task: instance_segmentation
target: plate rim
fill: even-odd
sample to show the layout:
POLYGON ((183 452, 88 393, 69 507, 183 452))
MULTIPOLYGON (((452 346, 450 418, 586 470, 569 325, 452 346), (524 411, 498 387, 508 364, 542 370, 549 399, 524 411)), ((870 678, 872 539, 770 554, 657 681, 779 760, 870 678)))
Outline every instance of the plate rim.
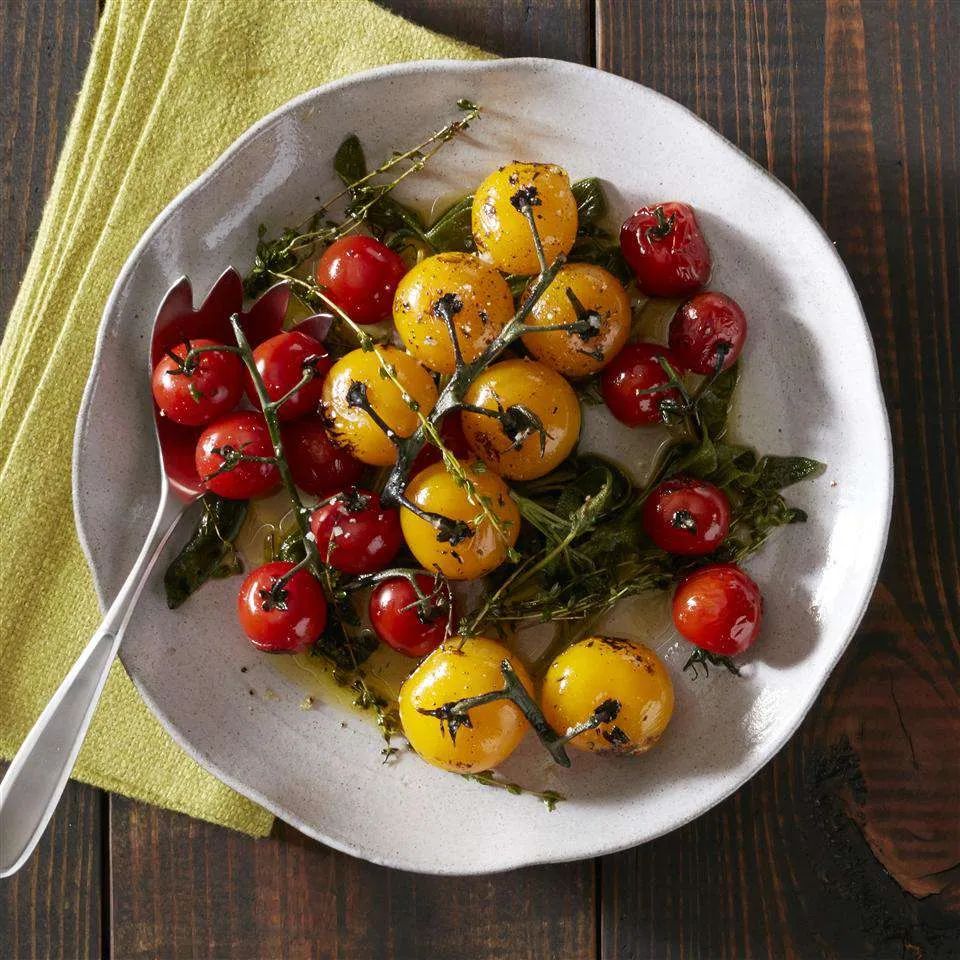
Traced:
MULTIPOLYGON (((454 69, 472 73, 493 73, 527 66, 574 75, 600 75, 604 81, 631 92, 638 88, 685 114, 775 186, 819 232, 833 256, 852 295, 871 362, 871 387, 876 393, 885 469, 877 480, 883 484, 883 528, 872 560, 869 581, 843 639, 818 681, 809 688, 798 718, 767 746, 762 759, 696 811, 641 839, 610 843, 592 851, 511 857, 507 850, 497 862, 464 869, 439 866, 427 869, 406 860, 401 851, 391 856, 331 837, 220 768, 199 748, 194 746, 170 719, 150 693, 143 681, 127 668, 122 642, 118 656, 142 699, 174 741, 192 759, 226 785, 306 835, 337 850, 378 865, 415 873, 443 876, 485 875, 541 864, 568 862, 621 852, 662 837, 712 810, 760 772, 790 741, 814 705, 858 629, 873 596, 888 543, 893 501, 894 471, 892 436, 874 341, 856 287, 840 255, 821 224, 789 187, 690 109, 662 93, 637 82, 594 67, 551 58, 525 57, 475 61, 453 60, 415 60, 375 67, 316 86, 281 104, 246 129, 204 171, 173 198, 154 219, 133 248, 114 283, 100 319, 89 372, 77 416, 72 450, 71 491, 75 528, 102 611, 109 606, 81 520, 80 465, 81 450, 108 329, 107 319, 114 311, 122 291, 147 246, 185 200, 197 192, 258 134, 289 112, 325 93, 394 76, 454 69)), ((158 492, 165 481, 159 477, 158 492)))

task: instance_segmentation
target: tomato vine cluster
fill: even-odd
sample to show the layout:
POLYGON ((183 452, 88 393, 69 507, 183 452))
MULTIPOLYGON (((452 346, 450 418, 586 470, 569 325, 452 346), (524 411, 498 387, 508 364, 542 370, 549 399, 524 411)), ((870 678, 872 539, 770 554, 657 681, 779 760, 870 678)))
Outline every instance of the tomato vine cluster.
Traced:
MULTIPOLYGON (((251 348, 237 322, 235 345, 200 339, 173 344, 153 370, 153 395, 162 417, 200 429, 194 465, 207 492, 245 501, 287 487, 296 521, 292 549, 248 573, 238 595, 239 622, 254 646, 270 653, 310 651, 335 620, 347 645, 360 591, 369 589, 366 616, 379 641, 420 662, 402 685, 398 712, 405 737, 426 761, 463 774, 487 771, 509 757, 531 725, 556 761, 569 764, 565 746, 611 754, 643 753, 661 737, 675 704, 670 674, 656 654, 638 641, 594 635, 569 643, 548 661, 537 684, 504 639, 482 635, 495 598, 553 565, 589 527, 582 524, 524 554, 521 534, 533 502, 514 487, 548 479, 575 453, 581 430, 581 401, 587 385, 595 384, 612 416, 633 428, 667 423, 694 443, 710 439, 700 414, 700 399, 738 360, 748 331, 744 312, 730 297, 705 290, 712 257, 692 208, 679 202, 642 207, 623 224, 618 244, 606 243, 563 169, 553 164, 512 162, 492 172, 468 199, 440 219, 460 240, 444 250, 437 225, 427 228, 388 195, 409 170, 379 191, 374 176, 394 167, 396 157, 373 173, 344 177, 353 210, 341 231, 293 234, 259 250, 256 276, 287 282, 308 305, 324 308, 356 346, 336 349, 301 330, 285 330, 251 348), (665 344, 635 340, 631 292, 642 297, 678 298, 665 344), (486 607, 458 621, 453 583, 498 576, 486 607), (301 492, 319 499, 315 507, 304 507, 301 492)), ((631 522, 674 573, 673 619, 680 633, 711 656, 726 657, 749 649, 759 632, 762 604, 758 587, 736 563, 720 561, 738 520, 727 491, 695 472, 661 470, 650 487, 630 493, 631 522)), ((428 157, 417 149, 397 156, 416 166, 428 157)))

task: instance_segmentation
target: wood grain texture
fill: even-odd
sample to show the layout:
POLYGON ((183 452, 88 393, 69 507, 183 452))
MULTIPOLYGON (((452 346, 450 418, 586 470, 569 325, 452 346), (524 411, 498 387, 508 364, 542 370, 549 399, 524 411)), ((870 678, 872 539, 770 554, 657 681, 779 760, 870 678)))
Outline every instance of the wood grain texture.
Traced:
MULTIPOLYGON (((89 54, 98 14, 95 1, 39 0, 34 3, 0 3, 0 171, 0 334, 4 327, 25 267, 89 54)), ((102 956, 102 856, 106 803, 105 794, 84 785, 70 783, 46 834, 30 861, 14 878, 0 882, 0 956, 7 958, 82 958, 102 956)))
POLYGON ((606 957, 902 957, 950 957, 960 952, 960 851, 958 625, 957 505, 960 501, 958 446, 960 251, 958 243, 958 103, 960 28, 956 3, 652 2, 625 4, 612 0, 597 5, 598 65, 654 87, 692 108, 794 190, 834 239, 859 291, 875 339, 897 453, 894 521, 881 586, 856 640, 800 733, 758 777, 709 815, 654 844, 602 861, 602 955, 606 957))

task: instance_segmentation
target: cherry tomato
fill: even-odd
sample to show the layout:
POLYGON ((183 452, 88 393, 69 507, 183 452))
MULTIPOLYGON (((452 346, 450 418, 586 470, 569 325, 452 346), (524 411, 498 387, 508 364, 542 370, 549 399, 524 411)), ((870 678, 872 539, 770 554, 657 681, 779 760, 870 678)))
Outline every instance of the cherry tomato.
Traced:
POLYGON ((683 297, 695 292, 706 284, 711 271, 711 255, 692 208, 683 203, 670 202, 650 207, 642 207, 626 220, 621 229, 620 242, 622 253, 635 275, 639 289, 650 296, 667 297, 683 297))
POLYGON ((471 480, 480 496, 488 498, 490 509, 503 525, 503 537, 485 516, 477 522, 480 507, 468 499, 466 491, 447 470, 442 462, 428 467, 412 478, 407 487, 406 496, 423 511, 441 515, 451 520, 466 522, 474 532, 472 536, 456 544, 438 539, 438 532, 435 526, 406 509, 402 510, 400 520, 407 545, 420 564, 427 570, 440 572, 451 580, 476 579, 490 572, 502 563, 519 535, 520 515, 508 488, 498 476, 487 470, 481 472, 466 463, 462 464, 467 477, 471 480))
POLYGON ((434 380, 427 370, 410 355, 394 347, 381 346, 375 351, 354 350, 338 360, 327 376, 323 388, 323 405, 333 438, 362 462, 377 466, 389 466, 395 462, 397 454, 395 445, 361 403, 365 402, 384 423, 400 437, 408 437, 418 428, 419 420, 395 384, 382 375, 378 354, 392 367, 396 377, 424 415, 428 415, 436 402, 438 393, 434 380))
POLYGON ((720 655, 729 656, 742 653, 752 645, 759 632, 762 615, 762 598, 758 585, 742 570, 734 564, 712 564, 694 571, 679 584, 673 597, 673 618, 676 628, 687 640, 708 651, 720 655))
POLYGON ((509 286, 497 270, 474 255, 451 251, 426 258, 414 267, 399 284, 393 306, 393 317, 398 334, 408 351, 430 369, 444 373, 454 373, 455 355, 447 320, 452 322, 462 355, 467 362, 474 360, 493 341, 514 314, 514 302, 509 286))
MULTIPOLYGON (((298 330, 279 334, 265 341, 254 350, 254 359, 271 401, 279 400, 298 384, 307 370, 313 370, 313 378, 303 386, 277 409, 277 417, 284 422, 317 411, 322 394, 324 378, 332 365, 328 352, 321 342, 298 330)), ((259 407, 259 401, 252 379, 247 374, 247 394, 254 406, 259 407)))
POLYGON ((533 685, 525 668, 507 648, 495 640, 479 637, 465 639, 454 637, 432 652, 402 684, 399 695, 399 711, 404 733, 414 750, 427 762, 438 767, 460 773, 477 772, 494 768, 506 760, 526 735, 529 725, 519 708, 512 701, 500 700, 478 706, 469 711, 470 725, 462 724, 457 728, 455 736, 451 736, 446 723, 420 711, 433 710, 451 702, 501 689, 505 683, 499 664, 507 659, 524 686, 532 693, 533 685))
POLYGON ((531 480, 547 474, 569 456, 580 436, 581 416, 578 398, 566 380, 548 366, 526 359, 513 359, 493 364, 477 376, 465 395, 465 403, 477 408, 502 413, 503 420, 465 410, 462 414, 463 430, 472 449, 490 468, 504 477, 519 480, 531 480))
POLYGON ((379 495, 367 490, 353 488, 340 494, 332 500, 313 511, 310 526, 322 561, 340 571, 351 574, 371 573, 386 568, 398 552, 402 543, 402 534, 397 509, 382 507, 379 495))
POLYGON ((629 298, 622 284, 605 269, 591 264, 575 263, 564 266, 531 309, 527 322, 534 326, 553 326, 559 324, 571 324, 580 319, 580 306, 595 325, 595 332, 583 333, 558 330, 528 333, 522 339, 527 350, 542 362, 568 377, 575 378, 587 376, 603 368, 625 345, 630 331, 631 313, 629 298))
POLYGON ((730 522, 730 506, 728 498, 721 489, 706 481, 685 477, 676 477, 660 483, 649 495, 643 505, 642 519, 644 531, 657 546, 671 553, 681 555, 704 555, 716 550, 728 534, 730 522))
POLYGON ((284 452, 295 484, 308 493, 324 498, 355 485, 360 479, 364 466, 347 451, 336 445, 330 437, 322 417, 308 417, 283 425, 281 432, 284 452))
POLYGON ((300 653, 309 649, 324 630, 327 619, 327 602, 319 582, 307 570, 300 570, 283 584, 282 579, 295 566, 289 562, 276 561, 264 565, 252 571, 243 582, 238 598, 238 610, 241 627, 257 649, 271 653, 300 653))
POLYGON ((668 348, 652 343, 628 344, 603 371, 601 379, 602 395, 607 406, 617 419, 630 426, 653 425, 663 420, 661 405, 664 401, 679 403, 681 399, 677 389, 671 388, 651 393, 644 392, 669 383, 669 378, 656 358, 663 357, 673 366, 675 360, 668 348))
POLYGON ((642 644, 621 638, 593 636, 573 644, 561 653, 547 669, 542 685, 541 704, 546 719, 561 736, 592 718, 599 707, 610 718, 594 728, 580 733, 569 741, 570 745, 581 750, 607 754, 634 755, 646 752, 660 739, 671 718, 674 706, 674 692, 670 677, 663 663, 654 652, 642 644))
POLYGON ((541 271, 531 228, 520 208, 520 198, 526 198, 530 203, 547 262, 552 262, 559 254, 568 254, 574 243, 578 227, 577 204, 566 172, 555 164, 512 162, 491 173, 475 191, 472 209, 472 230, 477 249, 490 257, 496 267, 509 274, 533 275, 541 271))
POLYGON ((219 345, 214 340, 196 339, 174 345, 154 368, 152 379, 153 396, 162 415, 179 424, 187 426, 201 426, 232 410, 238 403, 243 391, 243 363, 235 353, 228 351, 206 351, 199 354, 188 365, 184 362, 191 349, 214 347, 219 345))
POLYGON ((450 598, 442 583, 427 575, 416 575, 416 582, 428 605, 428 609, 424 608, 412 584, 404 577, 391 578, 380 583, 372 592, 369 603, 369 617, 374 631, 381 641, 402 654, 416 658, 423 657, 441 644, 446 636, 450 598))
POLYGON ((747 320, 740 306, 731 298, 716 292, 705 292, 696 295, 681 305, 672 319, 669 328, 669 344, 681 369, 704 375, 727 369, 735 363, 741 353, 747 332, 747 320))
POLYGON ((407 269, 399 255, 374 238, 361 235, 353 235, 334 241, 321 256, 316 266, 316 279, 333 302, 355 322, 362 325, 378 323, 389 319, 396 288, 407 269))
MULTIPOLYGON (((461 417, 457 411, 450 411, 442 420, 439 430, 441 439, 446 447, 459 460, 469 461, 474 455, 464 434, 461 417)), ((409 476, 415 476, 429 465, 440 462, 441 456, 439 449, 431 444, 426 443, 416 456, 410 469, 409 476)))
POLYGON ((229 499, 247 499, 268 494, 280 484, 280 475, 276 464, 243 459, 244 457, 273 458, 274 451, 266 422, 259 412, 241 411, 226 416, 210 424, 201 434, 197 444, 195 459, 196 469, 207 490, 229 499))

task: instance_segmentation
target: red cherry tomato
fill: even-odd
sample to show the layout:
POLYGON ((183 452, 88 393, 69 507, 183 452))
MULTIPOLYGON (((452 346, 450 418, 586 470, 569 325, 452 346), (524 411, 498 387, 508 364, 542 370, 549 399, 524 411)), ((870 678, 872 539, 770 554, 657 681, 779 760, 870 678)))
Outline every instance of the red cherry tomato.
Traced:
POLYGON ((284 452, 295 484, 308 493, 323 498, 355 485, 360 479, 364 466, 347 451, 336 445, 327 432, 323 419, 319 417, 308 417, 283 425, 281 431, 284 452))
POLYGON ((669 329, 669 345, 682 369, 705 375, 729 368, 739 358, 747 333, 747 321, 742 309, 733 299, 721 293, 705 292, 696 295, 680 306, 671 321, 669 329))
POLYGON ((661 405, 665 399, 677 404, 682 399, 675 388, 649 393, 643 392, 668 383, 669 378, 656 358, 661 356, 674 366, 674 358, 668 348, 652 343, 639 343, 626 345, 603 370, 601 380, 602 395, 606 404, 615 417, 629 426, 652 425, 662 421, 661 405))
POLYGON ((714 564, 697 569, 679 584, 673 598, 673 618, 676 628, 687 640, 708 651, 720 655, 729 656, 741 653, 752 645, 759 631, 762 614, 762 598, 758 586, 746 573, 734 564, 714 564))
POLYGON ((220 346, 215 341, 204 339, 183 341, 170 348, 154 369, 152 379, 153 396, 162 414, 174 422, 186 426, 201 426, 233 409, 239 401, 243 391, 243 364, 237 354, 227 351, 213 351, 200 353, 188 364, 184 363, 190 349, 220 346))
POLYGON ((263 565, 251 572, 243 582, 238 598, 239 623, 249 639, 258 649, 271 653, 299 653, 308 650, 324 630, 327 619, 327 604, 322 588, 314 576, 305 570, 300 570, 283 584, 282 579, 295 565, 287 562, 277 561, 263 565))
POLYGON ((229 499, 246 499, 264 495, 272 491, 280 482, 280 475, 276 464, 241 459, 245 457, 273 457, 274 453, 266 422, 261 414, 250 411, 241 411, 222 418, 209 425, 201 434, 197 444, 195 462, 197 472, 207 490, 229 499))
MULTIPOLYGON (((253 356, 271 401, 277 401, 297 385, 308 368, 314 371, 313 379, 308 382, 278 408, 277 415, 280 420, 289 421, 301 416, 316 412, 319 408, 324 379, 332 364, 327 350, 321 342, 306 334, 298 331, 289 331, 277 335, 267 340, 255 349, 253 356)), ((247 395, 255 406, 260 406, 252 378, 247 374, 247 395)))
POLYGON ((355 235, 342 238, 331 244, 319 259, 316 268, 316 278, 327 294, 357 324, 371 324, 385 321, 391 317, 394 296, 399 282, 408 269, 400 257, 378 240, 367 236, 355 235))
POLYGON ((702 288, 709 278, 711 267, 711 254, 698 225, 692 208, 685 204, 672 202, 650 207, 643 207, 624 222, 620 234, 620 245, 624 257, 634 273, 640 290, 650 296, 669 297, 686 296, 702 288))
MULTIPOLYGON (((457 459, 467 462, 474 462, 477 458, 469 444, 463 431, 461 416, 456 413, 450 413, 444 417, 439 430, 441 439, 446 447, 450 450, 457 459)), ((428 466, 440 461, 441 457, 439 449, 431 444, 426 443, 421 449, 414 460, 409 472, 409 476, 413 477, 428 466)))
POLYGON ((311 528, 322 561, 345 573, 354 574, 370 573, 386 568, 400 549, 402 536, 398 509, 381 507, 380 497, 376 493, 358 488, 353 488, 340 494, 328 503, 314 510, 311 519, 311 528))
POLYGON ((681 555, 704 555, 716 550, 728 534, 730 522, 730 507, 728 499, 721 489, 708 482, 693 478, 677 477, 661 482, 649 495, 644 503, 642 518, 644 531, 657 546, 671 553, 681 555))
POLYGON ((430 615, 424 619, 422 608, 418 604, 418 596, 409 580, 400 576, 381 582, 371 594, 369 605, 369 615, 372 627, 380 640, 395 650, 410 657, 423 657, 441 644, 444 640, 448 621, 448 609, 445 605, 449 600, 446 592, 438 589, 433 577, 423 574, 417 576, 416 581, 423 595, 431 601, 430 615))

